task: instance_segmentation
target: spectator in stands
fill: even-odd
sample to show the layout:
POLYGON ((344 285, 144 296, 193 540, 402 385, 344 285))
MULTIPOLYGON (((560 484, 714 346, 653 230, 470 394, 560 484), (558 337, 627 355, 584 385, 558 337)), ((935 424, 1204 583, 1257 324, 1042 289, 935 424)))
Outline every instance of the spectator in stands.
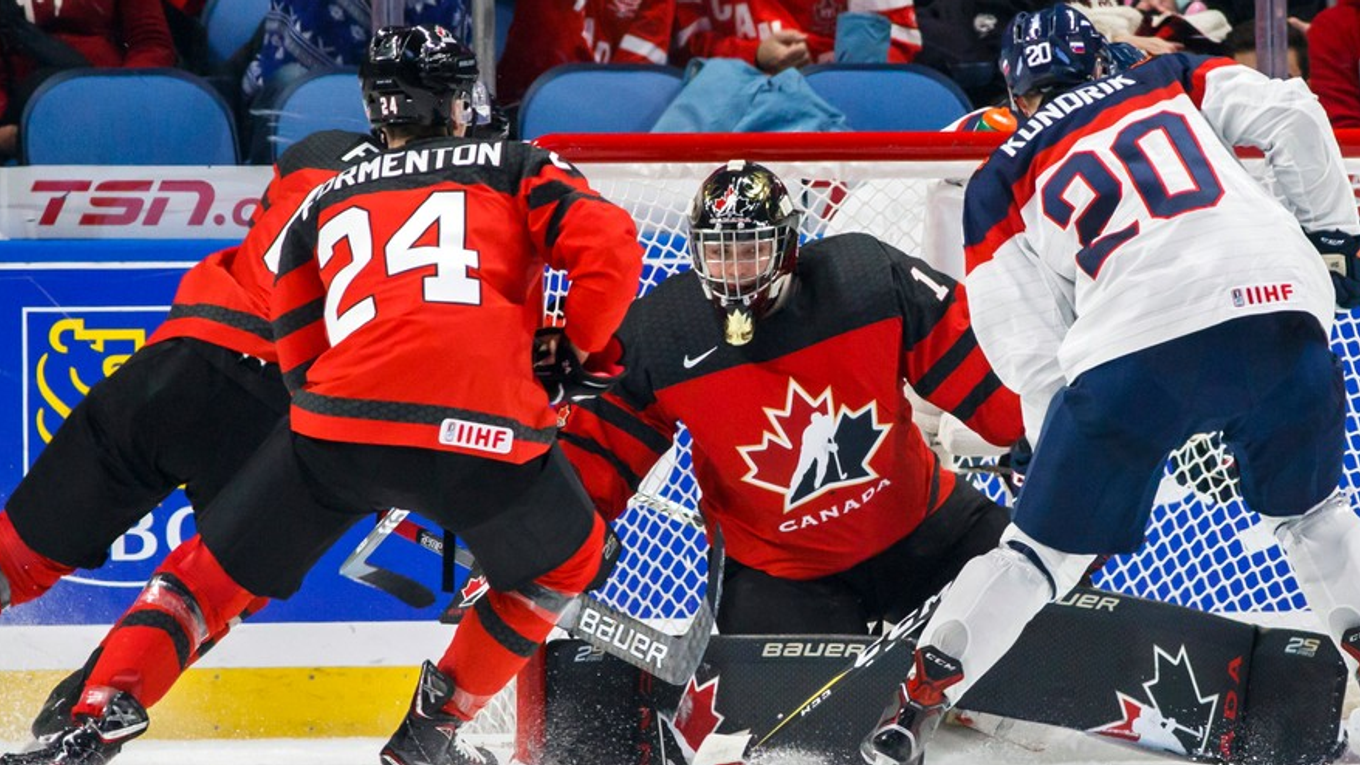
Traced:
POLYGON ((724 57, 741 59, 772 75, 789 68, 833 61, 837 16, 846 11, 873 10, 885 16, 892 22, 889 62, 910 62, 921 49, 922 42, 913 0, 882 0, 875 2, 851 0, 676 0, 676 31, 673 59, 682 65, 691 58, 724 57))
MULTIPOLYGON (((265 16, 260 48, 247 68, 241 84, 242 92, 250 117, 247 126, 247 156, 254 162, 267 163, 271 161, 268 140, 271 124, 268 109, 272 99, 289 84, 311 70, 358 65, 364 57, 372 31, 372 6, 370 0, 271 0, 269 12, 265 16)), ((465 42, 471 39, 471 0, 406 0, 404 22, 408 25, 435 23, 443 26, 465 42)))
MULTIPOLYGON (((1254 20, 1256 15, 1256 0, 1203 0, 1208 9, 1222 12, 1230 25, 1234 26, 1243 22, 1254 20)), ((1287 15, 1291 18, 1310 22, 1317 13, 1328 5, 1327 0, 1286 0, 1287 15)))
MULTIPOLYGON (((1241 64, 1257 69, 1255 20, 1242 22, 1235 26, 1225 41, 1226 52, 1241 64)), ((1287 78, 1302 78, 1306 80, 1310 77, 1311 66, 1308 40, 1298 27, 1292 24, 1288 27, 1286 66, 1287 78)), ((1352 67, 1356 62, 1356 58, 1360 51, 1351 51, 1352 67)), ((1351 79, 1354 83, 1360 74, 1353 74, 1351 79)), ((1360 100, 1360 89, 1357 89, 1356 98, 1360 100)), ((1360 108, 1355 112, 1360 119, 1360 108)))
POLYGON ((538 76, 555 66, 570 63, 611 63, 666 64, 674 20, 676 0, 519 0, 507 35, 504 52, 497 68, 497 97, 499 102, 508 106, 518 103, 527 89, 538 76))
POLYGON ((1225 15, 1217 10, 1197 10, 1203 3, 1186 4, 1184 12, 1178 0, 1140 0, 1135 4, 1125 4, 1119 0, 1076 0, 1081 11, 1108 41, 1130 43, 1151 56, 1185 50, 1189 52, 1212 55, 1223 54, 1222 42, 1231 29, 1225 15))
POLYGON ((917 0, 916 13, 922 37, 922 49, 913 61, 939 70, 961 85, 974 105, 995 105, 1008 103, 1009 97, 997 63, 1003 33, 1017 12, 1038 10, 1039 0, 917 0))
POLYGON ((0 0, 0 156, 13 157, 18 151, 18 122, 26 102, 43 79, 60 70, 86 66, 117 68, 158 67, 174 66, 176 58, 160 0, 0 0))
POLYGON ((1309 85, 1323 106, 1334 128, 1360 128, 1360 0, 1338 0, 1337 5, 1319 12, 1307 32, 1307 56, 1311 61, 1309 85))

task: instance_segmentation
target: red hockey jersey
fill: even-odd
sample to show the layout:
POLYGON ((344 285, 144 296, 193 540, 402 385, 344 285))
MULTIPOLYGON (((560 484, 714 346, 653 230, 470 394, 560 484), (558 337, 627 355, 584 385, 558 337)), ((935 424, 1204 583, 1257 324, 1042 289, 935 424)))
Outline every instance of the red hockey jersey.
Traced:
POLYGON ((273 303, 274 326, 284 378, 294 392, 291 420, 294 431, 322 439, 447 450, 518 463, 544 453, 555 437, 556 417, 531 369, 531 340, 543 317, 544 264, 566 271, 571 283, 565 306, 566 334, 577 347, 588 352, 604 349, 637 291, 642 259, 632 220, 624 210, 600 198, 573 167, 549 152, 518 142, 481 142, 463 139, 426 139, 355 164, 313 191, 285 236, 273 303))
POLYGON ((951 492, 956 476, 942 469, 913 422, 904 382, 996 445, 1009 445, 1023 434, 1018 399, 999 382, 976 344, 964 289, 949 277, 865 234, 846 234, 806 245, 800 257, 794 292, 778 311, 758 321, 753 341, 741 347, 725 344, 721 323, 692 272, 670 278, 634 304, 619 332, 627 373, 612 393, 572 408, 559 439, 600 511, 610 519, 622 511, 644 475, 669 447, 681 421, 692 435, 693 467, 706 517, 722 526, 729 556, 780 578, 813 579, 844 571, 884 550, 912 532, 951 492))
POLYGON ((753 64, 760 42, 776 30, 797 30, 807 35, 807 43, 813 63, 830 63, 833 59, 837 15, 846 12, 875 12, 886 16, 892 24, 889 60, 895 62, 910 62, 921 49, 921 38, 913 0, 676 0, 675 43, 675 63, 683 65, 690 58, 719 57, 739 58, 753 64))
POLYGON ((269 314, 269 297, 274 281, 273 265, 266 262, 266 256, 310 190, 332 176, 351 161, 380 150, 368 135, 339 131, 316 132, 281 155, 249 231, 240 245, 213 253, 189 270, 180 282, 168 318, 151 337, 148 344, 175 337, 191 337, 272 362, 278 361, 269 314))

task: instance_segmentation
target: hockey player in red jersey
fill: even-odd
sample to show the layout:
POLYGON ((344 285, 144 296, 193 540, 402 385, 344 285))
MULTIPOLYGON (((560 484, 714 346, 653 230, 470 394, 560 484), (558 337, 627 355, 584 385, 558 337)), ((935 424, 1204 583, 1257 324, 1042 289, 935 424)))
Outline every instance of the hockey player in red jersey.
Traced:
POLYGON ((1219 431, 1236 460, 1244 502, 1273 525, 1304 596, 1343 650, 1360 655, 1360 521, 1339 486, 1344 449, 1345 387, 1327 342, 1336 304, 1355 305, 1359 220, 1335 139, 1315 98, 1297 81, 1272 80, 1232 61, 1184 54, 1161 55, 1106 77, 1105 41, 1080 12, 1061 4, 1016 18, 1003 43, 1001 65, 1016 107, 1027 118, 970 180, 963 208, 969 287, 978 339, 1001 378, 1019 393, 1035 452, 1002 545, 966 565, 922 633, 913 668, 891 710, 862 745, 866 761, 879 765, 917 764, 942 714, 997 663, 1041 607, 1070 591, 1098 554, 1134 552, 1140 545, 1167 455, 1196 433, 1219 431), (1233 146, 1262 148, 1287 207, 1268 194, 1237 162, 1233 146))
POLYGON ((683 64, 691 58, 725 57, 743 59, 769 74, 810 64, 828 63, 833 60, 837 16, 846 11, 874 12, 885 16, 891 23, 889 61, 897 63, 910 62, 921 49, 921 39, 913 0, 882 0, 878 2, 861 2, 857 0, 676 0, 675 41, 676 63, 683 64))
POLYGON ((642 477, 667 450, 682 420, 692 434, 693 462, 704 515, 722 527, 728 558, 718 623, 723 633, 865 633, 871 620, 900 618, 948 582, 968 559, 994 547, 1009 518, 1007 512, 941 466, 913 423, 904 382, 996 445, 1010 446, 1022 433, 1018 400, 1001 384, 983 357, 970 327, 968 299, 953 278, 865 234, 845 234, 798 246, 799 214, 780 179, 763 166, 736 160, 708 176, 688 214, 693 271, 671 277, 633 305, 620 331, 626 374, 610 393, 572 408, 560 439, 600 511, 609 519, 620 513, 642 477))
MULTIPOLYGON (((166 320, 140 350, 78 403, 9 498, 0 517, 0 608, 35 600, 74 568, 96 568, 104 564, 109 546, 181 484, 193 506, 202 511, 287 412, 288 393, 279 373, 267 308, 274 279, 266 255, 310 189, 355 159, 380 151, 369 136, 327 130, 308 137, 280 157, 251 229, 241 244, 209 255, 183 276, 166 320)), ((84 668, 70 675, 53 691, 32 727, 39 739, 63 728, 84 673, 98 655, 98 649, 84 668)), ((263 598, 245 608, 245 615, 258 611, 268 600, 263 598)), ((213 636, 203 642, 203 651, 215 642, 213 636)))
POLYGON ((205 508, 287 411, 288 394, 280 378, 268 315, 268 295, 274 279, 263 256, 310 188, 365 152, 376 153, 379 147, 363 135, 334 132, 316 135, 281 157, 251 229, 242 244, 214 253, 189 270, 181 281, 166 322, 120 368, 100 383, 75 407, 10 496, 0 517, 0 609, 39 598, 62 576, 78 568, 97 568, 104 563, 109 545, 181 484, 194 507, 205 508))
POLYGON ((464 139, 478 67, 470 50, 439 26, 380 29, 360 73, 369 117, 388 145, 383 153, 351 166, 310 193, 281 242, 271 316, 283 376, 293 394, 290 427, 278 427, 203 514, 198 534, 173 551, 105 641, 66 729, 36 752, 0 757, 4 765, 93 765, 104 762, 148 726, 147 708, 165 694, 208 636, 220 635, 248 604, 261 597, 287 598, 324 551, 358 520, 383 507, 411 507, 459 533, 478 557, 494 589, 465 620, 439 663, 426 662, 409 713, 380 755, 387 765, 444 765, 493 761, 459 740, 456 732, 515 674, 551 629, 561 609, 592 580, 600 565, 603 526, 554 441, 555 417, 532 369, 532 339, 542 314, 542 274, 545 264, 564 269, 571 279, 565 339, 575 354, 560 376, 568 387, 603 386, 611 380, 611 336, 636 291, 642 258, 628 214, 597 196, 573 168, 554 155, 521 143, 464 139))

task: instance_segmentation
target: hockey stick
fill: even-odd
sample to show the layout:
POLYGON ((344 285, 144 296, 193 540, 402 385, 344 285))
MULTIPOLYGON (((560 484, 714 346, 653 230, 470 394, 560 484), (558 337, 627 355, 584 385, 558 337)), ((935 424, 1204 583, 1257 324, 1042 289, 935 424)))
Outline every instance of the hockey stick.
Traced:
POLYGON ((769 746, 784 736, 840 689, 848 685, 850 681, 868 671, 880 658, 899 647, 915 647, 915 641, 939 605, 948 587, 948 585, 907 615, 882 636, 870 644, 850 663, 804 701, 787 713, 782 715, 771 729, 753 741, 749 748, 753 750, 769 746))
MULTIPOLYGON (((435 603, 435 594, 428 588, 411 578, 397 572, 375 566, 369 563, 368 559, 383 541, 406 520, 409 511, 393 508, 381 514, 376 526, 341 564, 339 573, 347 578, 391 594, 404 603, 415 608, 427 608, 435 603)), ((442 540, 437 540, 442 553, 442 540)))
MULTIPOLYGON (((704 599, 686 631, 676 636, 658 629, 588 593, 583 594, 572 601, 559 619, 558 626, 580 639, 671 684, 681 685, 688 681, 700 664, 715 622, 725 556, 721 533, 716 529, 710 544, 707 588, 704 599)), ((435 595, 430 589, 404 575, 372 565, 366 560, 381 542, 393 533, 415 543, 430 552, 442 555, 445 547, 442 538, 408 519, 409 511, 394 509, 385 513, 379 523, 342 565, 341 573, 347 577, 389 593, 403 602, 421 608, 433 604, 435 595)), ((696 526, 700 523, 697 514, 677 511, 662 501, 640 494, 633 502, 660 514, 696 526)), ((455 548, 456 563, 470 569, 475 561, 468 550, 455 548)))

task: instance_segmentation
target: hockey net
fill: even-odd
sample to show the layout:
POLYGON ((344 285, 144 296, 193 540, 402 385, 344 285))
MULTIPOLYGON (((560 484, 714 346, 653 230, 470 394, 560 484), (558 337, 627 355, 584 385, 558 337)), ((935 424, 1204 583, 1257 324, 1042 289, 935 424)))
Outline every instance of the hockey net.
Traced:
MULTIPOLYGON (((950 182, 966 179, 997 143, 995 134, 750 134, 742 135, 550 136, 538 142, 576 164, 603 196, 631 212, 646 254, 640 295, 690 265, 685 246, 685 218, 689 203, 703 178, 731 157, 760 161, 781 176, 804 211, 801 237, 806 240, 849 231, 867 232, 956 276, 962 271, 962 254, 948 236, 940 237, 941 223, 958 228, 958 207, 926 203, 950 182), (927 215, 944 216, 927 226, 927 215)), ((1112 558, 1093 578, 1097 587, 1214 612, 1230 614, 1280 614, 1304 609, 1304 601, 1275 541, 1243 503, 1228 466, 1230 459, 1215 434, 1201 434, 1173 454, 1169 460, 1141 551, 1112 558)), ((634 508, 616 526, 628 552, 603 593, 606 600, 639 617, 682 625, 701 601, 705 575, 705 534, 664 515, 634 508)), ((1349 399, 1344 487, 1352 490, 1360 479, 1360 422, 1355 414, 1360 397, 1360 315, 1339 314, 1332 343, 1344 366, 1349 399)), ((690 469, 688 435, 682 431, 670 453, 647 478, 639 493, 693 513, 700 494, 690 469)), ((477 729, 502 735, 513 729, 512 688, 477 721, 477 729)), ((997 475, 978 470, 967 475, 983 492, 999 502, 1010 502, 1005 486, 997 475)), ((549 274, 546 311, 556 314, 566 283, 560 274, 549 274)), ((1353 182, 1360 183, 1360 146, 1348 147, 1348 166, 1353 182)))

